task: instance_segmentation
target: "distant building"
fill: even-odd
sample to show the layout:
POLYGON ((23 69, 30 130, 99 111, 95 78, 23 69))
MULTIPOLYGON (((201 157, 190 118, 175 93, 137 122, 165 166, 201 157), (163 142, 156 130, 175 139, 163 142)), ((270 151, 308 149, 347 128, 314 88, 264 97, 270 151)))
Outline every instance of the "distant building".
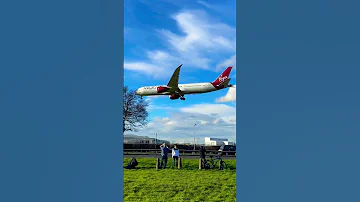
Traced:
POLYGON ((235 145, 235 143, 234 142, 224 141, 224 144, 227 145, 235 145))
POLYGON ((161 144, 163 143, 170 144, 170 142, 166 140, 162 140, 153 138, 149 138, 148 136, 140 136, 128 134, 129 135, 125 134, 127 135, 124 135, 124 144, 161 144))
POLYGON ((229 141, 228 140, 227 138, 215 138, 205 137, 205 145, 208 146, 220 146, 226 144, 224 143, 229 141))

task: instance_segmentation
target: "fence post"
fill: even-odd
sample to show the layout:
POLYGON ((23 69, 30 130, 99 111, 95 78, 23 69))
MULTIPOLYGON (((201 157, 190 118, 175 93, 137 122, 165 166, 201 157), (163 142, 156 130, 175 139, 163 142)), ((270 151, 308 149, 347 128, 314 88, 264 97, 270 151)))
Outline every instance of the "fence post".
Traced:
POLYGON ((159 165, 160 161, 158 157, 156 163, 156 169, 159 169, 159 165))
POLYGON ((178 163, 178 168, 179 170, 182 166, 182 160, 179 156, 178 163))
POLYGON ((202 159, 200 157, 199 162, 199 169, 202 169, 202 159))

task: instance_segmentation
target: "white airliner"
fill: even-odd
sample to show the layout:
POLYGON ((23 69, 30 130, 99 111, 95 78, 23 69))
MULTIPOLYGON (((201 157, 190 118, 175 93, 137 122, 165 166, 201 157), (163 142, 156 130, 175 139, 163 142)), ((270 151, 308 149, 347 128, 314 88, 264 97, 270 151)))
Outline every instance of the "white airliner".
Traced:
POLYGON ((234 86, 231 84, 229 84, 230 79, 229 76, 233 66, 228 67, 216 80, 212 82, 200 83, 178 84, 180 69, 182 67, 182 63, 174 72, 168 84, 166 85, 152 86, 148 86, 142 87, 136 90, 136 94, 142 98, 142 96, 168 95, 172 101, 173 100, 178 99, 185 100, 184 95, 187 94, 199 94, 211 92, 234 86))

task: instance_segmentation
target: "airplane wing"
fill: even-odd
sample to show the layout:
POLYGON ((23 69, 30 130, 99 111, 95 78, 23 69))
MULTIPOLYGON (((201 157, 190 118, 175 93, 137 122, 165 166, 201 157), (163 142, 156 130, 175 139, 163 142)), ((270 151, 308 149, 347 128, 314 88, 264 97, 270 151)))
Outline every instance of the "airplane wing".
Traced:
POLYGON ((179 76, 181 65, 182 67, 182 63, 179 67, 177 67, 172 76, 168 84, 167 85, 168 87, 172 87, 172 88, 176 87, 177 89, 178 85, 179 76))
POLYGON ((178 86, 178 82, 179 78, 180 68, 182 67, 182 63, 179 67, 177 67, 172 76, 168 84, 166 85, 171 88, 170 89, 171 92, 175 92, 181 94, 181 92, 178 86))

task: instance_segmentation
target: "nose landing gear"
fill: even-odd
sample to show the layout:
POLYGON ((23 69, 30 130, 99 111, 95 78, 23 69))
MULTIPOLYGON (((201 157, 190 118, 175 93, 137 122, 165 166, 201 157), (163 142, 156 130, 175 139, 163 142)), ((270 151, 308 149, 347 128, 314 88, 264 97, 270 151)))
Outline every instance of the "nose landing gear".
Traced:
POLYGON ((184 100, 186 99, 182 96, 181 98, 180 96, 180 100, 184 100))

